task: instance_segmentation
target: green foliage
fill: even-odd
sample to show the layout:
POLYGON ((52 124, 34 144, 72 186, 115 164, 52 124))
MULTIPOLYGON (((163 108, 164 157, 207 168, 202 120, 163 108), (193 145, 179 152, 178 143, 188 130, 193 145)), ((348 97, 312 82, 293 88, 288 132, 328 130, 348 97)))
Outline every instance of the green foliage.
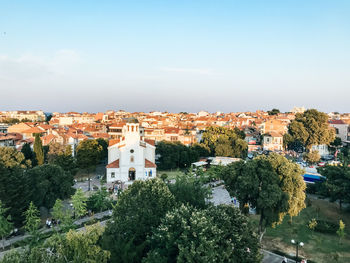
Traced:
POLYGON ((44 162, 44 153, 41 139, 39 134, 35 134, 34 149, 34 151, 38 165, 42 165, 44 162))
POLYGON ((29 160, 34 167, 36 164, 35 154, 34 153, 31 148, 29 143, 25 143, 22 147, 21 151, 23 154, 26 160, 29 160))
POLYGON ((246 157, 247 153, 248 146, 244 139, 245 136, 243 132, 238 129, 234 129, 234 130, 223 127, 216 127, 212 126, 207 128, 204 132, 202 136, 202 144, 210 149, 210 153, 217 156, 240 157, 246 157))
POLYGON ((72 155, 72 149, 70 145, 66 145, 64 146, 58 143, 54 143, 49 145, 48 159, 48 163, 57 165, 64 169, 65 171, 69 172, 73 175, 75 175, 76 174, 77 168, 76 162, 72 155))
POLYGON ((94 169, 96 166, 101 160, 101 156, 103 149, 103 147, 99 144, 97 140, 86 140, 80 142, 77 148, 77 163, 80 168, 85 169, 94 169))
POLYGON ((304 156, 305 161, 311 164, 315 164, 319 162, 321 157, 318 151, 311 151, 307 153, 304 156))
POLYGON ((15 250, 13 249, 6 253, 5 253, 4 257, 0 261, 2 263, 28 263, 28 255, 27 251, 21 250, 15 250))
POLYGON ((72 197, 72 202, 74 210, 75 216, 77 218, 84 216, 87 212, 87 208, 86 210, 87 204, 87 199, 81 188, 77 189, 75 193, 72 197))
POLYGON ((108 143, 105 139, 101 138, 99 138, 95 140, 98 142, 98 143, 102 148, 100 159, 101 160, 105 160, 108 156, 108 143))
POLYGON ((211 207, 207 210, 198 210, 189 206, 183 205, 169 212, 168 212, 162 220, 160 225, 148 239, 151 249, 146 258, 143 262, 260 262, 261 258, 259 251, 258 241, 256 236, 248 225, 247 219, 243 216, 234 208, 227 206, 211 207))
POLYGON ((106 263, 110 256, 109 252, 101 249, 98 242, 103 232, 103 228, 99 225, 95 225, 86 227, 85 231, 77 231, 71 230, 65 235, 56 234, 47 239, 44 244, 33 247, 31 250, 17 251, 14 252, 9 255, 6 254, 2 263, 15 262, 22 263, 26 262, 37 263, 60 263, 73 262, 78 263, 82 262, 97 263, 106 263))
POLYGON ((31 236, 31 241, 29 245, 31 247, 35 246, 38 242, 40 238, 40 235, 38 231, 41 222, 40 217, 40 213, 36 206, 31 201, 29 207, 24 213, 25 217, 25 227, 26 231, 28 231, 31 236))
POLYGON ((317 223, 314 229, 316 231, 321 233, 330 234, 335 234, 338 228, 337 224, 334 223, 330 221, 317 219, 316 222, 317 223))
POLYGON ((318 168, 318 172, 322 175, 326 177, 326 181, 321 184, 320 188, 318 193, 325 197, 329 198, 331 202, 339 201, 339 206, 341 210, 344 202, 350 203, 350 168, 345 163, 341 166, 327 166, 318 168))
POLYGON ((335 137, 334 130, 329 127, 328 122, 328 118, 327 114, 318 111, 314 109, 310 109, 302 113, 297 113, 295 118, 290 124, 288 128, 288 132, 292 137, 292 141, 298 141, 302 144, 308 149, 311 149, 312 145, 329 144, 334 141, 335 137))
POLYGON ((157 144, 156 150, 156 154, 160 155, 160 158, 158 160, 158 168, 162 170, 174 169, 179 168, 190 168, 191 163, 198 161, 200 155, 204 150, 201 146, 197 145, 193 147, 188 147, 184 145, 179 142, 172 142, 162 141, 157 144))
POLYGON ((63 205, 62 200, 58 199, 57 199, 54 205, 52 210, 52 214, 53 218, 60 221, 60 226, 61 230, 65 231, 71 228, 73 224, 72 215, 71 211, 69 209, 65 209, 63 205))
POLYGON ((8 212, 11 216, 13 221, 16 226, 20 226, 24 220, 23 213, 30 202, 31 192, 30 187, 28 183, 29 179, 23 170, 18 165, 11 168, 5 167, 3 163, 0 160, 0 199, 4 205, 9 208, 8 212))
POLYGON ((4 207, 0 199, 0 236, 3 242, 2 241, 2 246, 3 250, 4 248, 5 237, 9 235, 13 227, 13 225, 11 222, 11 218, 7 213, 9 209, 4 207))
POLYGON ((74 193, 73 184, 73 177, 70 173, 66 172, 59 166, 51 164, 46 164, 39 166, 35 167, 27 172, 27 175, 30 180, 30 184, 33 194, 31 198, 37 206, 44 206, 50 208, 54 205, 56 198, 64 199, 68 197, 74 193))
POLYGON ((105 188, 104 188, 100 190, 99 190, 89 197, 87 201, 87 208, 92 211, 95 212, 101 212, 112 208, 112 201, 109 197, 109 194, 105 188))
POLYGON ((281 112, 279 111, 281 110, 273 108, 271 111, 267 111, 268 115, 277 115, 281 112))
POLYGON ((153 228, 158 226, 162 217, 175 206, 175 199, 165 183, 159 179, 153 179, 145 181, 136 181, 123 192, 120 197, 118 202, 113 210, 112 221, 108 223, 106 230, 103 237, 103 247, 111 252, 111 262, 139 262, 144 254, 144 243, 147 237, 151 232, 153 228), (135 256, 127 261, 123 261, 119 256, 121 246, 125 249, 130 248, 130 250, 123 252, 131 254, 135 252, 135 246, 139 252, 135 256), (132 240, 132 246, 128 243, 132 240))
POLYGON ((314 231, 317 225, 317 220, 314 218, 310 220, 308 224, 308 228, 313 231, 314 231))
POLYGON ((291 216, 296 216, 305 206, 305 183, 302 177, 303 171, 294 163, 288 160, 284 157, 274 153, 267 156, 262 156, 246 162, 236 162, 226 167, 221 174, 227 188, 231 196, 236 196, 241 205, 249 204, 256 209, 260 216, 259 231, 262 235, 265 230, 266 226, 272 226, 281 222, 287 213, 291 216))
POLYGON ((211 191, 208 187, 205 187, 202 183, 199 178, 195 178, 193 175, 190 174, 186 175, 178 176, 174 184, 168 184, 169 189, 174 196, 176 200, 180 204, 188 204, 194 207, 199 208, 203 208, 207 207, 206 200, 210 197, 211 191))
POLYGON ((13 168, 16 166, 18 166, 25 169, 26 168, 31 166, 31 162, 30 161, 25 159, 25 157, 22 152, 17 151, 15 148, 11 147, 0 147, 0 163, 1 163, 8 168, 13 168))

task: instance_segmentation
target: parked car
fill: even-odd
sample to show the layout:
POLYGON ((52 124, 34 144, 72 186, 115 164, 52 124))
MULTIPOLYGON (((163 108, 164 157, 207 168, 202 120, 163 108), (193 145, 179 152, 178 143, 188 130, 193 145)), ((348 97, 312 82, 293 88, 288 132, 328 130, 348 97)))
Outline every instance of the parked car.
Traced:
POLYGON ((324 162, 319 162, 318 165, 319 167, 323 167, 327 164, 324 162))

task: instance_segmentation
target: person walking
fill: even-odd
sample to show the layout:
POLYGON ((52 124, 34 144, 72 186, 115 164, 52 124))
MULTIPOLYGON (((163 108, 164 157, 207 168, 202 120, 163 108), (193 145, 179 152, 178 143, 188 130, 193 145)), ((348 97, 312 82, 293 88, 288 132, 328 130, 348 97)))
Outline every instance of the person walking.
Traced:
POLYGON ((284 257, 282 263, 288 263, 288 261, 286 257, 284 257))

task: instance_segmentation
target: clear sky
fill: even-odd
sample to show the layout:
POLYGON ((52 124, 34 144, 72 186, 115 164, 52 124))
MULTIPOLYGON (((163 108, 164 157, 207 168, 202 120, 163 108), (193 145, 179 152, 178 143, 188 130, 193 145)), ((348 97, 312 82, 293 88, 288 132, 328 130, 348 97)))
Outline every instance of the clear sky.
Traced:
POLYGON ((123 1, 67 0, 45 1, 23 0, 0 0, 0 110, 31 109, 41 109, 45 111, 84 111, 93 112, 109 110, 146 111, 156 110, 177 112, 182 111, 195 112, 201 110, 230 112, 277 108, 287 112, 294 106, 303 106, 324 111, 350 112, 350 1, 323 0, 263 0, 229 0, 158 0, 123 1))

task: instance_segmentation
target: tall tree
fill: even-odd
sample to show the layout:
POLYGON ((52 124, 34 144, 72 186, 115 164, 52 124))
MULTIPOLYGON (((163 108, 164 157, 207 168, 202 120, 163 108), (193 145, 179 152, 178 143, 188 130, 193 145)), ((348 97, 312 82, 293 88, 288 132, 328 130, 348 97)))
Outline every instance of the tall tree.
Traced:
POLYGON ((0 199, 5 206, 9 208, 8 212, 11 216, 13 221, 16 226, 20 226, 23 221, 23 213, 28 205, 30 201, 32 195, 32 191, 28 183, 29 179, 25 171, 18 166, 11 168, 6 167, 0 160, 0 199))
POLYGON ((301 175, 303 172, 297 165, 288 160, 284 157, 277 154, 271 154, 267 157, 263 156, 247 162, 241 162, 233 163, 223 170, 222 174, 226 187, 232 196, 236 196, 241 205, 248 204, 255 209, 260 216, 259 226, 260 240, 265 232, 267 226, 275 225, 281 222, 287 213, 291 216, 297 215, 305 206, 305 184, 301 175))
POLYGON ((25 216, 25 227, 26 231, 28 231, 31 236, 31 240, 30 247, 32 247, 37 244, 37 243, 39 240, 39 234, 38 229, 40 225, 41 222, 40 217, 40 213, 36 206, 32 203, 34 202, 30 202, 28 209, 26 210, 24 214, 25 216))
POLYGON ((30 160, 26 160, 25 157, 22 152, 17 151, 15 148, 11 147, 0 147, 0 162, 2 162, 4 166, 6 166, 8 168, 12 168, 17 166, 23 168, 27 168, 31 166, 31 164, 30 160))
POLYGON ((65 232, 69 230, 68 229, 72 228, 73 226, 72 214, 70 209, 65 209, 62 200, 58 199, 57 199, 52 209, 52 214, 53 218, 60 222, 60 229, 65 232))
POLYGON ((349 168, 345 162, 342 166, 331 166, 319 167, 318 170, 319 173, 326 178, 325 182, 320 184, 319 194, 323 195, 325 197, 330 198, 330 201, 333 202, 338 201, 340 210, 341 210, 344 202, 350 203, 350 166, 349 168))
POLYGON ((313 151, 312 149, 311 151, 305 154, 304 157, 305 161, 306 161, 311 164, 315 164, 319 162, 321 157, 320 156, 320 155, 318 151, 313 151))
POLYGON ((207 187, 203 185, 199 178, 197 178, 190 174, 186 175, 182 175, 177 177, 174 184, 168 184, 169 189, 174 196, 176 201, 180 204, 190 205, 194 207, 203 209, 207 207, 207 201, 211 194, 211 190, 207 187))
POLYGON ((153 228, 158 226, 162 217, 171 209, 175 206, 175 199, 169 190, 166 184, 159 179, 153 179, 145 181, 136 181, 125 191, 121 195, 113 211, 112 221, 109 222, 103 237, 103 247, 111 252, 111 262, 140 262, 147 251, 145 248, 146 237, 150 234, 153 228), (124 258, 119 256, 126 253, 124 258))
POLYGON ((328 118, 327 114, 318 111, 314 109, 310 109, 302 113, 297 113, 295 118, 290 124, 288 128, 288 132, 292 137, 294 141, 296 140, 302 143, 306 147, 309 151, 313 145, 329 144, 334 141, 335 137, 335 133, 333 129, 329 127, 328 122, 328 118))
POLYGON ((33 189, 33 195, 31 199, 38 206, 44 206, 50 208, 54 205, 56 198, 64 199, 70 197, 74 193, 73 184, 73 177, 71 173, 65 171, 59 166, 51 164, 40 165, 26 172, 30 180, 31 189, 33 189))
POLYGON ((88 174, 89 185, 89 189, 88 189, 90 192, 90 173, 95 170, 97 165, 100 163, 101 159, 101 154, 103 150, 103 147, 95 140, 86 140, 80 142, 77 148, 77 163, 80 168, 86 170, 88 174))
POLYGON ((36 162, 34 153, 29 143, 25 143, 22 147, 21 151, 23 154, 26 160, 30 160, 32 165, 35 166, 36 162))
POLYGON ((77 218, 81 217, 85 215, 86 215, 87 211, 86 206, 87 208, 87 198, 81 188, 77 189, 75 193, 72 197, 72 202, 74 210, 75 216, 77 218))
POLYGON ((261 262, 261 257, 259 251, 258 239, 248 224, 247 218, 241 215, 237 209, 228 206, 212 207, 207 210, 198 210, 189 206, 182 205, 180 207, 168 212, 162 220, 160 225, 148 238, 151 248, 146 258, 143 262, 209 262, 261 262))
POLYGON ((9 209, 4 207, 0 199, 0 236, 2 240, 2 247, 4 250, 5 244, 5 237, 9 235, 11 232, 13 225, 11 221, 11 218, 7 213, 9 209))
POLYGON ((274 108, 270 111, 266 111, 268 112, 268 115, 277 115, 281 112, 279 111, 281 110, 274 108))
POLYGON ((225 154, 226 156, 235 157, 246 157, 248 145, 244 140, 245 135, 238 129, 230 129, 223 127, 216 127, 212 126, 207 128, 204 132, 202 136, 202 141, 203 145, 204 145, 210 149, 211 154, 215 154, 217 157, 221 154, 225 154))
POLYGON ((34 149, 34 151, 38 165, 42 165, 44 162, 44 153, 41 139, 39 134, 35 134, 34 149))

